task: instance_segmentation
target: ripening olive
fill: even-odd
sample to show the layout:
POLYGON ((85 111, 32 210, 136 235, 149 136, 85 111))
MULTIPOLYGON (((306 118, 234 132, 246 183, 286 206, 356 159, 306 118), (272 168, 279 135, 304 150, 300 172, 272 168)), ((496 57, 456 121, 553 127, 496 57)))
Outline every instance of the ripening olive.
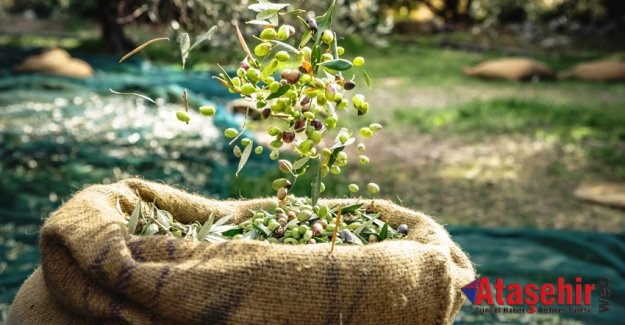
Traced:
POLYGON ((277 52, 275 56, 276 59, 280 62, 284 62, 289 60, 290 56, 287 51, 282 50, 278 52, 277 52))
POLYGON ((260 57, 266 56, 270 52, 272 47, 271 43, 265 42, 257 45, 254 49, 254 54, 260 57))
POLYGON ((265 28, 260 34, 260 38, 264 40, 271 40, 276 39, 277 35, 277 34, 276 30, 272 27, 268 27, 270 28, 265 28))
POLYGON ((256 91, 256 87, 253 85, 249 83, 247 83, 240 87, 240 89, 242 94, 248 96, 249 96, 252 94, 256 91))
POLYGON ((233 138, 237 136, 239 133, 236 129, 232 128, 227 128, 224 132, 225 137, 229 138, 233 138))
POLYGON ((214 116, 216 112, 216 111, 215 107, 211 106, 201 106, 199 109, 199 110, 202 115, 209 116, 214 116))
POLYGON ((187 112, 183 111, 177 111, 176 114, 177 119, 183 122, 188 124, 190 120, 190 117, 187 112))
POLYGON ((379 192, 380 190, 380 186, 375 183, 368 183, 367 186, 367 191, 372 194, 375 194, 379 192))
POLYGON ((372 130, 368 127, 364 127, 359 130, 360 135, 366 138, 368 138, 372 136, 373 134, 372 130))
POLYGON ((406 235, 408 234, 409 230, 408 225, 404 224, 400 224, 397 228, 396 231, 401 234, 406 235))
POLYGON ((334 34, 331 30, 327 29, 325 30, 324 30, 321 36, 321 41, 326 44, 331 44, 334 40, 334 34))
POLYGON ((380 131, 383 128, 381 124, 377 123, 374 123, 370 124, 369 128, 374 132, 380 131))

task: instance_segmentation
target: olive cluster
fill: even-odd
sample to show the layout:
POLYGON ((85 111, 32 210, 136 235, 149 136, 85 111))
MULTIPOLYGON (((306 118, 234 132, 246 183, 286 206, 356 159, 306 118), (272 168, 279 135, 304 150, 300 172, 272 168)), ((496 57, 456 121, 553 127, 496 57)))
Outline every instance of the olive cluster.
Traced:
MULTIPOLYGON (((279 169, 295 178, 307 171, 311 159, 319 159, 322 177, 332 174, 339 174, 348 163, 348 156, 343 149, 347 146, 354 144, 356 140, 369 138, 383 128, 378 122, 362 128, 355 134, 347 128, 337 128, 339 112, 349 110, 350 102, 357 116, 366 114, 370 107, 363 94, 347 95, 355 86, 354 77, 346 78, 343 74, 355 67, 360 67, 365 63, 363 57, 356 57, 351 61, 340 58, 346 51, 338 45, 335 33, 328 28, 321 30, 314 18, 307 18, 303 24, 304 30, 302 38, 296 41, 297 31, 295 27, 285 24, 278 26, 267 24, 255 38, 260 42, 250 51, 242 39, 242 44, 247 56, 239 65, 235 76, 230 76, 224 71, 216 78, 229 90, 253 101, 259 117, 273 121, 266 131, 273 139, 269 144, 271 149, 270 158, 274 160, 280 159, 280 149, 286 146, 296 153, 298 161, 279 160, 279 169), (336 135, 334 141, 323 141, 332 134, 336 135)), ((284 200, 292 183, 282 178, 273 183, 279 199, 284 200)), ((369 159, 364 153, 366 149, 364 143, 358 143, 359 156, 358 161, 362 164, 369 164, 369 159)), ((236 141, 244 130, 229 128, 224 131, 225 136, 236 141)), ((379 186, 371 182, 366 188, 372 195, 379 191, 379 186)), ((357 193, 359 188, 356 184, 351 184, 349 190, 357 193)), ((236 155, 241 156, 243 151, 236 145, 234 149, 236 155)), ((257 146, 253 152, 260 154, 264 150, 257 146)), ((249 139, 244 139, 241 145, 248 146, 249 139)), ((321 191, 326 186, 321 184, 321 191)))
POLYGON ((386 239, 396 239, 403 238, 408 232, 408 225, 402 224, 395 230, 379 218, 379 214, 369 213, 363 208, 363 204, 357 204, 340 208, 344 213, 338 214, 339 206, 331 207, 321 204, 313 206, 307 199, 294 197, 290 194, 281 205, 277 205, 269 211, 256 211, 252 217, 239 224, 237 228, 230 231, 226 235, 231 235, 233 239, 244 239, 265 240, 271 243, 298 244, 313 244, 330 242, 334 233, 338 233, 335 243, 344 244, 362 245, 382 241, 386 239))

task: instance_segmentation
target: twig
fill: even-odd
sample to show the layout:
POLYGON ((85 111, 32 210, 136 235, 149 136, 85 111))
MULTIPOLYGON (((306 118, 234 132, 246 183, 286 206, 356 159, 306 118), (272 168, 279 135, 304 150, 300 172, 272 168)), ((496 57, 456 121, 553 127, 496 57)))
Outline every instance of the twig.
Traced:
POLYGON ((188 101, 187 90, 185 89, 184 88, 182 96, 183 100, 184 108, 185 108, 185 112, 188 112, 188 101))
POLYGON ((236 21, 233 21, 233 24, 235 27, 238 39, 244 51, 248 57, 252 62, 249 63, 255 63, 255 59, 245 41, 236 21))

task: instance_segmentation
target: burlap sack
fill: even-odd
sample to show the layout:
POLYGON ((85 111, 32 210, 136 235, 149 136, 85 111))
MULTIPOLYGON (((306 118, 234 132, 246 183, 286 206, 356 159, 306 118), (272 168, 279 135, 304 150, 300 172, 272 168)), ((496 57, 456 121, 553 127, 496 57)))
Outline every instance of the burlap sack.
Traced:
POLYGON ((124 212, 130 214, 138 199, 155 203, 159 208, 168 210, 181 222, 204 221, 212 212, 219 216, 234 215, 233 222, 239 222, 250 216, 249 210, 267 207, 269 200, 233 201, 216 201, 189 194, 165 185, 134 179, 110 185, 91 186, 77 194, 46 220, 41 232, 42 267, 22 287, 9 314, 9 324, 96 323, 168 324, 215 323, 242 324, 300 324, 356 323, 361 324, 450 324, 464 299, 460 288, 474 279, 474 270, 471 262, 443 228, 429 217, 384 201, 375 201, 374 208, 392 224, 406 223, 410 226, 409 240, 388 241, 364 246, 337 246, 333 255, 329 255, 329 244, 293 245, 270 244, 258 241, 232 241, 220 244, 200 243, 163 236, 130 236, 122 222, 124 216, 115 208, 118 200, 124 212))
POLYGON ((524 58, 500 58, 502 59, 489 60, 479 64, 474 67, 469 67, 464 69, 464 73, 468 76, 477 77, 487 79, 527 80, 537 77, 541 79, 550 80, 555 78, 555 75, 549 67, 543 63, 532 59, 524 58))
POLYGON ((612 60, 601 60, 599 61, 595 61, 578 64, 569 69, 562 72, 557 76, 560 78, 573 78, 594 81, 604 81, 608 82, 625 81, 625 62, 623 62, 612 60))
POLYGON ((93 68, 85 61, 71 57, 69 53, 62 49, 56 48, 54 49, 50 49, 40 54, 27 57, 22 63, 14 67, 14 71, 28 73, 42 73, 63 76, 78 78, 85 78, 93 76, 93 68))

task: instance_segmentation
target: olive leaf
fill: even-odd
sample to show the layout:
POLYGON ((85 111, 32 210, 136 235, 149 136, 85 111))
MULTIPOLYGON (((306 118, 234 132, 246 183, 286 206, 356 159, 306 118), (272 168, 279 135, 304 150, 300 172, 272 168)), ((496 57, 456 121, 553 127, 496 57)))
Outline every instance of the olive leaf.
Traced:
POLYGON ((265 20, 270 19, 278 13, 278 10, 274 9, 267 9, 269 10, 264 10, 260 12, 256 15, 256 20, 265 20))
POLYGON ((262 0, 258 3, 252 4, 248 6, 248 9, 252 10, 259 13, 264 11, 271 10, 275 10, 276 12, 280 10, 289 6, 289 4, 272 3, 268 1, 264 1, 262 0))
POLYGON ((296 54, 300 54, 301 52, 301 51, 290 45, 286 43, 276 40, 271 40, 270 42, 274 43, 278 49, 282 49, 287 51, 288 52, 296 54))
POLYGON ((141 218, 142 211, 141 210, 141 201, 139 201, 135 206, 135 207, 130 217, 127 227, 130 234, 134 234, 136 232, 136 228, 138 224, 139 218, 141 218))
POLYGON ((246 21, 246 24, 257 25, 266 26, 271 25, 270 23, 264 20, 249 20, 251 21, 246 21))
POLYGON ((268 227, 262 224, 258 224, 254 223, 252 225, 254 229, 261 233, 265 236, 270 236, 272 232, 271 231, 268 227))
POLYGON ((296 171, 306 166, 309 161, 310 157, 306 156, 294 162, 291 169, 296 171))
POLYGON ((266 99, 266 100, 270 100, 276 98, 277 98, 283 95, 290 89, 290 85, 286 84, 286 85, 281 86, 276 92, 269 95, 266 99))
MULTIPOLYGON (((222 72, 224 76, 225 80, 224 80, 228 85, 233 91, 235 89, 235 87, 232 80, 225 69, 218 64, 217 65, 217 66, 222 72)), ((221 80, 223 80, 217 77, 212 77, 221 80)))
POLYGON ((342 213, 345 214, 349 213, 353 213, 359 209, 365 204, 363 203, 356 203, 358 204, 353 204, 342 208, 342 213))
POLYGON ((322 165, 320 160, 321 158, 314 160, 316 161, 315 172, 315 177, 311 187, 311 194, 312 206, 316 205, 318 200, 320 196, 320 192, 322 179, 321 166, 322 165))
POLYGON ((215 26, 217 25, 213 26, 206 32, 200 36, 196 38, 196 41, 190 47, 187 51, 187 54, 200 44, 205 41, 212 39, 213 36, 219 27, 215 26))
POLYGON ((343 59, 334 59, 336 60, 332 60, 320 63, 322 66, 338 71, 344 71, 350 69, 353 65, 350 61, 343 59))
POLYGON ((120 92, 110 89, 109 90, 110 92, 114 94, 123 95, 130 95, 139 97, 149 101, 155 104, 156 104, 155 100, 152 99, 144 95, 136 93, 120 92))
POLYGON ((215 215, 211 214, 204 224, 200 230, 197 235, 197 239, 200 241, 204 240, 208 234, 211 227, 212 227, 214 220, 214 216, 215 215))
POLYGON ((363 76, 367 85, 370 90, 372 86, 372 81, 370 76, 369 75, 366 70, 363 69, 363 76))
POLYGON ((336 0, 333 0, 332 2, 326 11, 317 21, 317 31, 315 39, 315 45, 319 45, 321 41, 321 37, 324 31, 325 30, 330 28, 332 23, 333 13, 335 5, 336 0))
POLYGON ((178 41, 180 45, 181 58, 182 62, 182 67, 184 70, 190 47, 190 38, 188 33, 183 33, 178 36, 178 41))
POLYGON ((373 225, 374 221, 380 216, 378 215, 374 215, 374 216, 369 219, 369 220, 360 226, 356 229, 354 231, 355 234, 360 235, 360 234, 364 229, 369 228, 373 225))
POLYGON ((385 240, 388 236, 388 223, 384 222, 384 224, 381 229, 378 238, 379 236, 379 240, 381 241, 385 240))
POLYGON ((239 173, 243 168, 247 162, 252 152, 253 146, 253 142, 250 142, 244 149, 241 156, 237 170, 235 176, 238 176, 239 173))

